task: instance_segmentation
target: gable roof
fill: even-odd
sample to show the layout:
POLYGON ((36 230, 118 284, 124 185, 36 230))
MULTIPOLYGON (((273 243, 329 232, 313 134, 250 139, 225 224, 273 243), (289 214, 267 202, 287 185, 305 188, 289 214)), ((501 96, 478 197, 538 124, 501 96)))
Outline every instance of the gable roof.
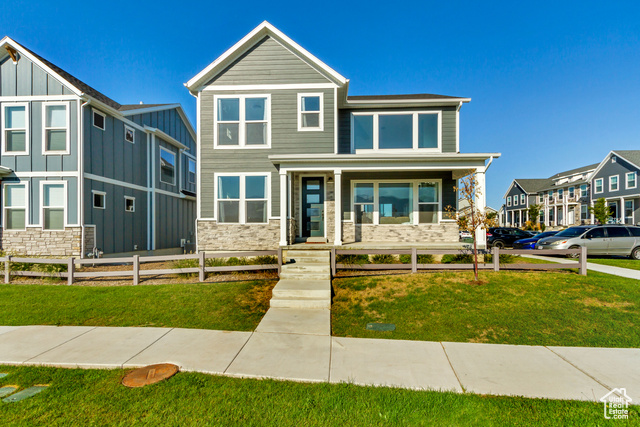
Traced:
POLYGON ((449 96, 433 94, 401 94, 397 95, 372 95, 350 96, 347 97, 347 101, 365 101, 370 100, 374 101, 383 100, 387 101, 392 100, 452 100, 467 99, 461 97, 449 96))
POLYGON ((612 151, 620 157, 639 168, 640 168, 640 150, 614 150, 616 151, 612 151))
POLYGON ((173 105, 177 105, 175 104, 125 104, 127 105, 122 105, 117 109, 122 112, 127 111, 144 109, 162 107, 173 105))
POLYGON ((527 193, 536 193, 548 186, 552 185, 552 180, 548 178, 546 179, 519 179, 515 180, 523 190, 527 193))
POLYGON ((203 84, 210 80, 216 75, 221 72, 249 49, 268 36, 273 38, 284 46, 334 83, 339 86, 343 86, 347 84, 348 80, 321 61, 268 22, 264 21, 253 30, 234 45, 198 74, 188 81, 185 85, 192 93, 198 92, 203 84))
POLYGON ((590 165, 581 167, 566 171, 558 173, 552 176, 551 175, 551 179, 556 179, 561 177, 568 176, 580 173, 581 172, 586 172, 594 169, 600 164, 598 163, 590 165))

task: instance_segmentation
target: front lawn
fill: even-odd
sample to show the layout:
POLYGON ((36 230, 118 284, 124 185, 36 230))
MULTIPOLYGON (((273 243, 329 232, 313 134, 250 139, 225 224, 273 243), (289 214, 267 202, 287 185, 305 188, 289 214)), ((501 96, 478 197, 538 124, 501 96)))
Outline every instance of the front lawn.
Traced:
POLYGON ((57 285, 0 285, 0 325, 57 325, 169 327, 248 331, 254 330, 268 308, 274 281, 250 281, 209 284, 192 284, 97 287, 57 285))
POLYGON ((471 284, 473 272, 424 273, 389 276, 372 276, 333 279, 335 295, 332 310, 332 329, 335 336, 437 341, 474 342, 534 345, 610 347, 640 347, 640 335, 636 332, 640 326, 640 288, 636 280, 591 272, 586 277, 567 272, 480 272, 480 279, 487 283, 479 286, 471 284), (370 331, 365 329, 369 322, 394 323, 397 330, 389 332, 370 331))
POLYGON ((640 270, 640 260, 636 260, 627 258, 618 257, 596 258, 589 257, 588 262, 599 264, 631 269, 640 270))
MULTIPOLYGON (((50 384, 49 388, 34 397, 15 403, 0 403, 0 420, 11 425, 38 425, 57 426, 80 425, 169 425, 173 426, 208 425, 305 426, 436 425, 461 426, 477 425, 490 426, 519 425, 527 426, 564 425, 597 425, 603 423, 602 405, 598 403, 504 397, 491 397, 478 395, 405 390, 380 387, 363 387, 347 384, 315 384, 265 380, 241 379, 192 373, 179 373, 170 379, 144 388, 129 389, 119 384, 126 370, 89 370, 0 366, 0 372, 10 373, 0 381, 0 385, 14 384, 24 388, 37 384, 50 384)), ((630 408, 630 420, 638 422, 637 408, 630 408)))

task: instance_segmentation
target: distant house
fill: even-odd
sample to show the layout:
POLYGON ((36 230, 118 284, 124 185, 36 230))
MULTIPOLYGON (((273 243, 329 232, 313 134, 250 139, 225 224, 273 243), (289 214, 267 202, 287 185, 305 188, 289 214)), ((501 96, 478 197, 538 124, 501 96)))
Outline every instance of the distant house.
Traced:
POLYGON ((196 134, 179 104, 147 105, 121 105, 8 37, 0 40, 0 97, 1 129, 0 177, 2 184, 2 250, 29 255, 63 255, 84 256, 95 248, 107 253, 113 253, 178 247, 185 242, 195 240, 196 152, 196 134))
POLYGON ((615 221, 619 223, 630 224, 640 224, 640 186, 638 182, 638 176, 640 172, 640 150, 616 150, 610 152, 596 167, 590 178, 591 188, 591 201, 604 197, 615 221))
MULTIPOLYGON (((470 98, 429 94, 348 96, 349 81, 270 24, 265 21, 189 81, 186 86, 197 99, 199 115, 198 250, 242 249, 270 249, 302 242, 313 242, 339 245, 356 242, 455 243, 459 241, 455 219, 447 214, 446 207, 456 208, 456 180, 474 170, 484 194, 486 168, 491 159, 499 157, 500 153, 461 153, 458 133, 461 108, 470 98)), ((484 195, 478 202, 484 207, 484 195)))

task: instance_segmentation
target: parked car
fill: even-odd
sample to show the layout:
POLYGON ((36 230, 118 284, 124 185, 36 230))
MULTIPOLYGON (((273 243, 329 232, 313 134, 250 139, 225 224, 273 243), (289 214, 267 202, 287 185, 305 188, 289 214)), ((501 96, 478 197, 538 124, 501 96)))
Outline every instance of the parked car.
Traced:
POLYGON ((634 226, 610 225, 603 225, 599 226, 577 226, 568 228, 558 233, 554 236, 545 238, 538 241, 536 245, 536 249, 575 249, 582 246, 587 247, 587 255, 617 255, 628 256, 633 259, 640 260, 640 227, 634 226))
POLYGON ((532 237, 518 240, 513 243, 513 249, 535 249, 536 243, 541 239, 552 236, 558 233, 558 231, 549 231, 547 232, 540 233, 532 237))
POLYGON ((468 231, 466 230, 461 230, 459 233, 459 238, 462 239, 468 238, 472 238, 472 234, 468 231))
POLYGON ((515 241, 532 237, 528 234, 518 228, 512 227, 497 227, 493 228, 489 228, 486 235, 487 239, 487 246, 502 248, 507 247, 511 247, 515 241))

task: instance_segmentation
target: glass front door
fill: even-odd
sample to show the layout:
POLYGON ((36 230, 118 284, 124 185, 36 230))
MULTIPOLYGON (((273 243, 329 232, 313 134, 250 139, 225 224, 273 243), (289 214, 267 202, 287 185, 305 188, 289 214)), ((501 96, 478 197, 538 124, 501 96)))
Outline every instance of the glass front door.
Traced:
POLYGON ((325 237, 324 226, 324 178, 320 177, 302 177, 302 223, 301 231, 302 237, 325 237))

